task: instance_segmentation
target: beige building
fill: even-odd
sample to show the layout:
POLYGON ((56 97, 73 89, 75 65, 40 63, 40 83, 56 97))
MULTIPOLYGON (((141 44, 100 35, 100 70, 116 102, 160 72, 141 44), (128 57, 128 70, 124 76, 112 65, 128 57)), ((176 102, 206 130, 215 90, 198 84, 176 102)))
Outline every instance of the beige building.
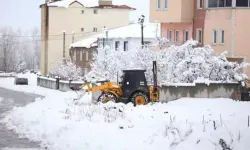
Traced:
POLYGON ((109 29, 127 25, 129 24, 129 17, 130 11, 135 10, 135 9, 125 5, 114 5, 111 0, 66 0, 50 2, 46 0, 45 4, 40 5, 41 11, 41 50, 40 69, 42 75, 47 75, 50 69, 60 60, 64 58, 69 58, 69 46, 76 41, 84 38, 98 32, 102 32, 105 27, 109 29))

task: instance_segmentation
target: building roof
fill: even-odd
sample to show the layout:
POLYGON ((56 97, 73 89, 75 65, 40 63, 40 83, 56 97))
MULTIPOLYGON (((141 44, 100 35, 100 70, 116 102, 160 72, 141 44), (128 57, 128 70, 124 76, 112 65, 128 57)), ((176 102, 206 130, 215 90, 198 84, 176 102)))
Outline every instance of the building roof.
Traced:
MULTIPOLYGON (((122 38, 120 39, 133 38, 141 38, 141 25, 139 24, 132 24, 125 26, 108 30, 108 38, 111 39, 117 39, 122 38)), ((90 48, 96 46, 97 46, 96 43, 99 37, 100 38, 105 38, 106 36, 107 35, 103 32, 99 33, 97 33, 97 34, 83 39, 70 45, 70 47, 81 47, 90 48)), ((156 38, 156 34, 159 38, 161 34, 160 25, 159 23, 147 23, 145 24, 144 25, 144 38, 152 38, 152 39, 156 38), (158 31, 157 28, 157 26, 158 27, 158 31), (157 29, 157 33, 156 32, 157 29)))
POLYGON ((80 4, 84 7, 89 8, 108 8, 125 9, 136 10, 136 9, 126 5, 119 3, 118 3, 113 0, 114 5, 103 5, 99 6, 99 0, 59 0, 61 1, 49 2, 47 3, 49 7, 62 7, 67 8, 72 4, 75 2, 79 3, 80 4))

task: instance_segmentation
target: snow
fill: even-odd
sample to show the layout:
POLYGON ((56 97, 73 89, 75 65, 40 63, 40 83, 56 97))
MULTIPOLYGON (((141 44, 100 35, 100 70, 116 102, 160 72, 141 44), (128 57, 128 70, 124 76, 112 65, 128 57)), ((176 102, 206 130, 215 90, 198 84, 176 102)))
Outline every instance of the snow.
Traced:
MULTIPOLYGON (((117 39, 136 38, 141 38, 141 25, 139 24, 131 24, 129 25, 108 30, 108 38, 111 39, 117 39)), ((106 38, 106 33, 104 32, 97 34, 74 43, 69 46, 74 47, 83 47, 90 48, 96 46, 98 38, 106 38)), ((156 33, 157 25, 159 29, 160 24, 158 23, 145 23, 144 26, 144 38, 154 39, 156 37, 156 33)), ((159 37, 160 33, 160 30, 157 30, 157 34, 159 37)))
POLYGON ((75 61, 68 59, 63 59, 57 62, 57 63, 49 72, 50 75, 56 77, 56 76, 61 78, 65 80, 70 80, 68 79, 75 80, 80 80, 82 75, 82 69, 78 66, 75 64, 75 61))
MULTIPOLYGON (((223 139, 232 149, 243 150, 247 150, 250 145, 249 141, 250 135, 250 127, 247 127, 247 116, 250 115, 250 102, 239 102, 228 99, 201 99, 183 98, 179 100, 167 103, 158 103, 135 107, 131 104, 126 105, 118 103, 118 104, 111 103, 94 105, 74 105, 71 100, 59 95, 55 95, 47 97, 43 100, 39 99, 32 103, 24 107, 18 107, 13 109, 2 121, 10 129, 12 129, 22 136, 35 141, 41 141, 43 146, 47 147, 51 150, 83 150, 81 149, 95 150, 99 149, 106 150, 116 150, 118 146, 120 150, 137 150, 139 149, 152 150, 156 149, 161 150, 169 149, 178 150, 188 149, 197 150, 209 150, 213 149, 222 150, 218 140, 223 139), (214 130, 213 120, 215 123, 216 130, 214 130)), ((85 100, 89 99, 85 96, 85 100)))
POLYGON ((13 76, 17 75, 14 73, 0 73, 0 77, 4 77, 13 76))
POLYGON ((82 47, 89 48, 97 46, 96 41, 97 43, 98 37, 94 36, 92 37, 86 38, 80 41, 76 42, 72 44, 71 43, 71 47, 82 47))
POLYGON ((94 76, 104 78, 111 81, 116 82, 117 80, 117 72, 120 77, 123 73, 123 70, 128 70, 131 68, 137 68, 141 69, 146 70, 145 75, 147 80, 150 85, 153 81, 153 71, 152 73, 153 66, 152 62, 156 60, 157 66, 157 80, 159 85, 167 85, 173 83, 177 84, 182 83, 205 83, 209 85, 211 83, 235 83, 239 81, 243 81, 249 77, 241 71, 247 65, 227 61, 226 53, 222 53, 218 55, 214 55, 214 50, 208 45, 201 47, 195 47, 198 42, 193 40, 189 40, 184 44, 180 46, 176 45, 162 49, 161 51, 155 51, 150 47, 141 48, 136 47, 132 48, 127 51, 120 49, 116 50, 107 46, 103 48, 102 47, 98 48, 98 53, 93 53, 93 60, 91 64, 91 71, 85 76, 94 76))
POLYGON ((86 7, 93 7, 98 6, 98 0, 64 0, 60 1, 47 4, 49 5, 47 6, 52 6, 63 7, 67 8, 69 7, 71 3, 76 2, 78 2, 86 7))
POLYGON ((3 148, 0 150, 44 150, 46 149, 34 148, 3 148))
POLYGON ((14 82, 15 79, 13 78, 0 78, 0 87, 7 89, 28 93, 35 94, 42 96, 47 96, 56 94, 60 95, 64 95, 65 97, 70 96, 76 96, 75 92, 71 91, 67 92, 63 92, 56 90, 49 89, 38 86, 37 85, 37 76, 36 74, 28 73, 24 73, 26 74, 22 75, 23 77, 28 78, 29 84, 30 85, 15 85, 14 82))
MULTIPOLYGON (((99 6, 99 4, 98 0, 64 0, 56 2, 48 3, 48 6, 52 6, 61 7, 68 8, 70 5, 71 4, 74 2, 78 2, 83 5, 85 6, 83 7, 92 7, 99 6)), ((112 0, 112 4, 115 5, 125 5, 119 0, 112 0)))

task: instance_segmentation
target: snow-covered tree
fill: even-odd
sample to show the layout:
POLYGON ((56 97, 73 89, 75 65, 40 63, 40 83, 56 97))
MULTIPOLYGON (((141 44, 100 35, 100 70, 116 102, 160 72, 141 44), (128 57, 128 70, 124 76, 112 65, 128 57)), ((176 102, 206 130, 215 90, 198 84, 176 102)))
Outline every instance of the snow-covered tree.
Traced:
POLYGON ((75 64, 76 63, 70 60, 65 59, 64 61, 64 59, 60 61, 54 66, 55 67, 51 69, 49 74, 54 77, 57 76, 63 79, 70 80, 68 79, 77 80, 81 79, 82 73, 82 69, 75 64))
POLYGON ((92 69, 86 77, 91 77, 104 78, 113 81, 117 81, 117 72, 121 76, 122 70, 131 69, 142 69, 146 70, 146 77, 149 83, 152 83, 152 74, 153 60, 157 60, 158 74, 158 80, 159 84, 170 83, 191 83, 203 79, 201 80, 207 79, 206 80, 226 82, 243 80, 247 78, 246 75, 241 73, 241 69, 246 65, 227 61, 225 52, 217 56, 213 55, 213 50, 210 46, 198 47, 194 47, 198 44, 197 41, 191 40, 180 46, 172 46, 168 48, 163 49, 160 51, 154 51, 147 47, 143 49, 139 48, 131 49, 127 51, 110 49, 108 46, 103 49, 98 49, 98 53, 94 54, 94 59, 91 65, 92 69))
POLYGON ((35 69, 34 65, 35 66, 38 66, 40 58, 39 57, 39 44, 40 40, 39 31, 36 27, 32 32, 30 35, 30 31, 22 31, 21 29, 15 30, 11 27, 5 26, 7 27, 4 27, 0 28, 0 69, 1 71, 10 72, 18 72, 22 71, 26 69, 35 69))

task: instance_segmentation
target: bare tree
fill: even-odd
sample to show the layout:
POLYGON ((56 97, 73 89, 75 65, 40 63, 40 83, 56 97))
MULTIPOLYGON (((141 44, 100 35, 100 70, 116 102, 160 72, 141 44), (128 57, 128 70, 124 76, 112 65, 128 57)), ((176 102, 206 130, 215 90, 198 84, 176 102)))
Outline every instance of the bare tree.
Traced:
POLYGON ((34 27, 32 30, 31 36, 32 34, 32 40, 33 46, 32 46, 34 54, 33 61, 33 69, 38 69, 40 65, 40 38, 39 34, 40 32, 38 28, 39 27, 34 27))
POLYGON ((0 29, 0 61, 2 65, 0 67, 1 67, 0 70, 2 70, 6 72, 16 72, 20 71, 24 68, 26 67, 23 57, 23 55, 19 46, 19 45, 22 42, 20 38, 21 32, 21 30, 15 31, 10 27, 4 27, 0 29))

